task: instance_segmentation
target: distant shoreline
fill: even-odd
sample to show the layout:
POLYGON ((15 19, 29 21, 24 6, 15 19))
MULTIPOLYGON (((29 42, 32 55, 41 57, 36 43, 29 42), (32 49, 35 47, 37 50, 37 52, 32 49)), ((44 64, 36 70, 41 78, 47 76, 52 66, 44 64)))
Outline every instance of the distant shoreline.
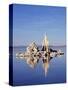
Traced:
MULTIPOLYGON (((25 45, 21 46, 9 46, 11 49, 11 47, 15 48, 22 47, 29 47, 27 46, 23 46, 25 45)), ((60 46, 48 46, 51 47, 66 47, 66 45, 62 45, 60 46)), ((38 47, 43 47, 40 45, 38 45, 38 47)))

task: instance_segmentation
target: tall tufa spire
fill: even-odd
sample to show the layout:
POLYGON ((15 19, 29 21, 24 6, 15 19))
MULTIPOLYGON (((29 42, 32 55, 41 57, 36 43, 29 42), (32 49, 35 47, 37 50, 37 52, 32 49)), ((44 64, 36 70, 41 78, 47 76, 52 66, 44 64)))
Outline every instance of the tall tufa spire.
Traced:
POLYGON ((46 32, 43 40, 42 45, 44 48, 44 52, 46 48, 47 53, 48 52, 48 48, 49 44, 48 37, 47 39, 46 32))

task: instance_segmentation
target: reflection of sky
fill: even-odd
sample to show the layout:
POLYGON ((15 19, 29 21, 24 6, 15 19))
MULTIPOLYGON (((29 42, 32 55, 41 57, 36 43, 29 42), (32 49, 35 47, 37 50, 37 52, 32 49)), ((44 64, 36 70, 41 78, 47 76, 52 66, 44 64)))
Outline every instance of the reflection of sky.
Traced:
POLYGON ((43 67, 43 63, 41 59, 40 59, 35 68, 33 68, 29 67, 29 66, 24 59, 22 59, 16 58, 16 53, 19 52, 24 52, 26 49, 26 47, 14 47, 13 50, 13 73, 14 71, 13 76, 13 85, 27 85, 32 84, 30 85, 35 84, 45 84, 49 83, 47 84, 51 83, 55 83, 53 84, 58 83, 62 83, 66 82, 66 51, 65 47, 52 47, 50 48, 55 48, 56 50, 61 49, 64 53, 64 55, 60 57, 55 57, 50 60, 49 65, 49 67, 46 75, 45 77, 45 72, 46 68, 43 67))
POLYGON ((14 5, 13 10, 13 42, 14 46, 23 45, 27 45, 33 41, 33 40, 37 42, 36 43, 40 45, 42 41, 43 37, 45 34, 46 33, 47 33, 48 38, 51 45, 64 45, 65 43, 65 8, 63 7, 49 7, 39 6, 23 5, 14 5))

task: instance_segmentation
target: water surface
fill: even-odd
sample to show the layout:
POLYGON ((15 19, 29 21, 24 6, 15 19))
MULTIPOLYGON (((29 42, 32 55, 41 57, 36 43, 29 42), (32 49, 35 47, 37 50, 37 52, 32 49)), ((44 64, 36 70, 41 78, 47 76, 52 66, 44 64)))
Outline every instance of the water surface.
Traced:
POLYGON ((62 47, 57 46, 59 47, 54 46, 56 47, 50 47, 53 49, 57 49, 55 50, 61 49, 64 53, 65 54, 59 57, 55 57, 51 59, 49 63, 49 67, 46 75, 45 73, 45 69, 43 68, 43 64, 42 60, 39 60, 39 61, 35 67, 36 68, 31 68, 26 62, 24 59, 16 58, 16 53, 20 52, 24 52, 26 50, 26 46, 22 46, 24 47, 14 47, 13 50, 13 84, 16 85, 26 85, 41 84, 45 84, 58 83, 62 83, 66 82, 66 51, 64 46, 62 47))

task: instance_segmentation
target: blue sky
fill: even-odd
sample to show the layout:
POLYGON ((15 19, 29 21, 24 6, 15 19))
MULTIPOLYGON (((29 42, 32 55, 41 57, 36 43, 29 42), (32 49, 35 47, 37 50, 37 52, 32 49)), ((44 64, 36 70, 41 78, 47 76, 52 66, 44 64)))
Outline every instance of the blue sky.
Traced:
POLYGON ((13 8, 13 45, 16 46, 28 45, 33 41, 37 42, 36 43, 36 44, 41 45, 45 34, 46 33, 49 40, 49 44, 52 45, 65 45, 66 43, 66 11, 65 7, 58 7, 42 6, 22 5, 15 4, 13 8))

